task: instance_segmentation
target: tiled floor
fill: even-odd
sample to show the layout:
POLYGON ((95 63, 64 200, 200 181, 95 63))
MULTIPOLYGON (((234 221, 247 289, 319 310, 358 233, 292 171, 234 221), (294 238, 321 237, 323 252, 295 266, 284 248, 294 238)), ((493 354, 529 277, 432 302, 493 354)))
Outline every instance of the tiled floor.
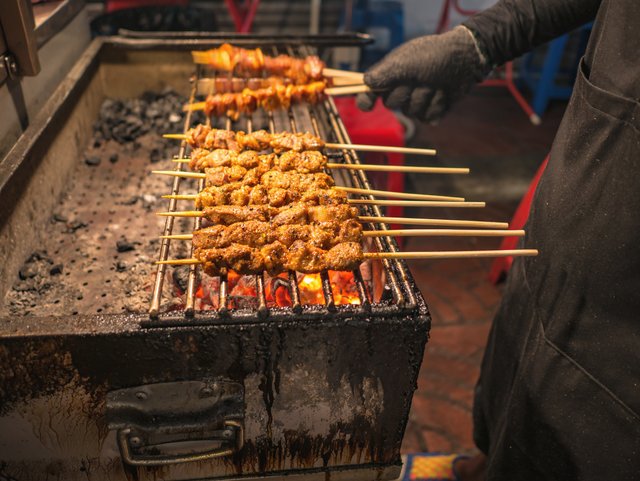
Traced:
MULTIPOLYGON (((412 272, 429 305, 433 319, 431 338, 427 346, 404 440, 403 452, 430 451, 455 452, 473 452, 471 413, 474 387, 492 319, 501 299, 501 287, 492 285, 487 278, 492 259, 467 259, 463 260, 415 261, 409 263, 412 272)), ((413 209, 406 215, 508 221, 535 171, 549 149, 564 108, 563 104, 554 105, 543 119, 543 126, 533 127, 512 99, 502 90, 479 88, 464 100, 437 126, 419 125, 410 145, 437 147, 440 156, 427 162, 445 165, 472 167, 472 174, 464 179, 441 176, 414 176, 408 179, 408 189, 416 192, 461 195, 470 200, 487 200, 489 205, 484 209, 444 209, 433 211, 413 209)), ((403 250, 464 250, 497 248, 501 240, 497 238, 408 238, 403 250)), ((407 163, 426 165, 426 158, 408 158, 407 163)))

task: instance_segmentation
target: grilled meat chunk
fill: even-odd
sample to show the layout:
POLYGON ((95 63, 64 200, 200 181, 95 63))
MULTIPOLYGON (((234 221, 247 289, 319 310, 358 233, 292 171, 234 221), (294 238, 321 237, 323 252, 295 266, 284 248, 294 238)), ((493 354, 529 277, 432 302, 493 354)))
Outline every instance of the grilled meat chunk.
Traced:
POLYGON ((204 208, 203 213, 205 217, 215 224, 229 225, 238 222, 244 222, 252 220, 269 221, 271 208, 267 206, 243 206, 221 205, 204 208))
POLYGON ((249 186, 239 182, 234 182, 224 185, 207 187, 198 194, 195 203, 197 209, 220 205, 234 205, 239 206, 267 204, 274 207, 282 207, 291 203, 298 202, 309 205, 332 205, 345 204, 349 201, 346 193, 333 189, 319 189, 301 190, 297 187, 292 189, 273 188, 269 189, 262 185, 249 186))
POLYGON ((342 222, 352 219, 357 220, 358 214, 358 209, 347 204, 312 206, 297 203, 278 208, 265 205, 249 206, 242 206, 224 205, 205 207, 203 211, 203 216, 215 224, 229 225, 238 222, 245 222, 253 220, 271 222, 274 226, 296 224, 314 224, 332 221, 342 222))
POLYGON ((223 248, 201 248, 194 251, 195 257, 203 263, 205 272, 213 276, 225 274, 232 270, 240 274, 255 274, 266 271, 273 275, 292 270, 304 273, 314 273, 326 270, 352 270, 357 268, 364 258, 360 244, 355 242, 347 242, 338 244, 327 250, 318 248, 302 241, 295 241, 289 248, 278 241, 256 248, 235 243, 223 248))
POLYGON ((262 151, 268 149, 273 149, 276 154, 291 150, 300 152, 305 151, 316 151, 324 148, 324 141, 308 132, 298 133, 283 132, 274 134, 261 130, 250 133, 217 129, 201 124, 186 132, 187 141, 193 149, 200 148, 209 150, 220 149, 232 150, 238 153, 244 150, 262 151))
POLYGON ((276 227, 267 222, 251 221, 232 224, 228 226, 216 225, 194 231, 192 243, 195 249, 214 248, 223 248, 235 243, 255 247, 259 247, 277 241, 288 247, 297 241, 304 241, 315 247, 327 249, 344 242, 361 242, 362 229, 359 223, 353 219, 345 222, 329 222, 312 225, 302 224, 283 225, 276 227))

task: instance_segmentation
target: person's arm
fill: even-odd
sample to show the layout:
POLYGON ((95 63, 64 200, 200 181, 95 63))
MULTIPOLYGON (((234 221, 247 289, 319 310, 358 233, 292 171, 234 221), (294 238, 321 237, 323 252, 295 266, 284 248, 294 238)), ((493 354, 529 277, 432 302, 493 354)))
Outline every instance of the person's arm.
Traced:
POLYGON ((500 65, 519 56, 552 39, 568 32, 593 19, 602 0, 501 0, 493 6, 471 17, 462 24, 472 31, 481 49, 492 65, 500 65))
POLYGON ((482 80, 495 66, 517 57, 538 45, 567 32, 594 18, 602 0, 501 0, 496 5, 471 17, 459 27, 440 35, 429 35, 412 40, 395 49, 365 73, 364 81, 374 92, 358 95, 357 105, 364 110, 371 110, 377 97, 381 97, 387 107, 401 110, 408 115, 425 120, 437 120, 476 83, 482 80))

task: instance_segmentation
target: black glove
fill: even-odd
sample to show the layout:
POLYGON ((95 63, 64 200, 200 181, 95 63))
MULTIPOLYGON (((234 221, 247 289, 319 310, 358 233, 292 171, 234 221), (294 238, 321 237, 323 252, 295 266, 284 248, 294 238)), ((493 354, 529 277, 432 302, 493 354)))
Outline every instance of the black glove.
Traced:
POLYGON ((480 81, 489 73, 491 69, 470 31, 465 26, 460 26, 444 34, 424 36, 405 43, 392 51, 364 74, 364 82, 374 91, 357 96, 357 105, 363 110, 371 110, 379 95, 387 107, 400 110, 407 115, 431 122, 439 118, 476 83, 480 81))

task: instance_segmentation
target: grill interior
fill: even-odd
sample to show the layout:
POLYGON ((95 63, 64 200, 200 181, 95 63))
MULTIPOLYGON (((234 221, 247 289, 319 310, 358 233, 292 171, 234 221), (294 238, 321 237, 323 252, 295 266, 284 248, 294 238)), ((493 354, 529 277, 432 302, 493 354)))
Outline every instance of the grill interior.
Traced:
MULTIPOLYGON (((265 273, 253 276, 252 283, 255 287, 255 301, 251 307, 237 307, 229 298, 229 280, 226 275, 219 278, 217 309, 204 311, 197 308, 197 292, 200 286, 197 265, 191 265, 182 316, 178 316, 175 311, 163 313, 163 286, 167 279, 170 266, 160 265, 157 272, 149 311, 151 323, 177 320, 184 316, 191 318, 214 316, 239 319, 272 317, 286 318, 292 315, 310 317, 331 315, 342 316, 398 315, 416 308, 416 300, 412 289, 407 289, 408 281, 406 267, 402 261, 385 259, 381 261, 367 261, 362 269, 353 271, 353 279, 358 298, 355 304, 339 304, 335 301, 329 272, 320 272, 323 304, 305 304, 301 299, 299 279, 295 272, 289 272, 286 279, 277 279, 281 284, 285 282, 291 302, 289 307, 268 306, 266 283, 271 279, 265 273), (368 275, 373 272, 381 275, 368 275)), ((308 131, 328 142, 350 143, 350 140, 333 101, 329 98, 318 105, 295 104, 287 111, 280 110, 272 112, 259 111, 251 115, 242 115, 236 120, 215 117, 207 121, 212 127, 250 132, 259 128, 275 132, 297 132, 308 131)), ((197 65, 196 74, 191 80, 190 103, 203 100, 214 90, 216 73, 205 66, 197 65)), ((371 188, 366 175, 361 171, 343 169, 331 172, 336 184, 366 189, 371 188)), ((266 55, 284 54, 301 57, 317 53, 309 46, 297 46, 291 45, 267 46, 262 47, 266 55)), ((397 245, 391 237, 374 237, 368 245, 369 250, 388 252, 397 251, 397 245)), ((359 159, 355 151, 328 150, 327 155, 332 162, 359 163, 359 159)), ((170 194, 179 194, 190 181, 175 176, 170 194)), ((160 249, 160 260, 171 258, 171 239, 163 239, 160 249)), ((164 226, 163 236, 174 234, 175 218, 169 215, 164 226)), ((377 206, 360 206, 362 215, 381 216, 377 206)), ((185 202, 171 199, 168 210, 172 212, 184 209, 185 202)), ((192 112, 188 112, 184 124, 184 132, 195 125, 192 119, 192 112)), ((184 158, 188 153, 188 145, 183 141, 176 158, 184 158)), ((384 230, 388 228, 383 224, 369 224, 370 229, 384 230)), ((195 218, 192 230, 201 228, 201 218, 195 218)), ((198 180, 197 191, 204 189, 204 180, 198 180)), ((177 170, 184 170, 183 164, 178 164, 177 170)))

